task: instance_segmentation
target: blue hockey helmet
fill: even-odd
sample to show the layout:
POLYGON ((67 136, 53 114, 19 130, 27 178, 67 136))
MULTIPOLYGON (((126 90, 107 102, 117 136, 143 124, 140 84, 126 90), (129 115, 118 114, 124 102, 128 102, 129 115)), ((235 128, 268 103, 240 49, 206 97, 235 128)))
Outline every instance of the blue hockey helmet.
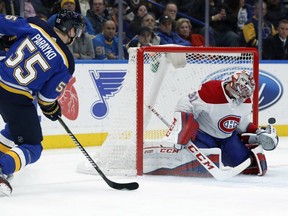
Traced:
POLYGON ((80 37, 82 33, 83 29, 84 19, 82 15, 72 11, 70 11, 66 9, 61 9, 63 10, 60 10, 56 17, 54 26, 61 31, 67 34, 71 30, 69 29, 75 28, 76 37, 80 37))

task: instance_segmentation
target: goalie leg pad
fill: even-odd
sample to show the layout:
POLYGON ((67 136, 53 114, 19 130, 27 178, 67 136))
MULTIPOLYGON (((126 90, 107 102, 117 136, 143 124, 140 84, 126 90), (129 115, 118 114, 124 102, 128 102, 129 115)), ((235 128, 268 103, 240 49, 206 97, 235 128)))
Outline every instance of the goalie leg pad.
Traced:
MULTIPOLYGON (((153 141, 145 141, 144 154, 144 163, 145 165, 143 171, 144 174, 155 175, 165 175, 180 176, 203 177, 211 177, 211 175, 199 162, 190 152, 177 150, 173 148, 173 143, 169 143, 165 141, 157 143, 153 141)), ((207 148, 203 149, 198 149, 217 166, 222 166, 221 159, 221 150, 218 148, 207 148)))
POLYGON ((181 123, 181 127, 179 132, 178 137, 177 143, 179 144, 186 145, 191 138, 193 142, 195 140, 197 133, 199 129, 199 125, 197 121, 194 118, 193 114, 191 113, 181 112, 181 117, 178 117, 181 123))
POLYGON ((251 149, 251 153, 252 161, 251 165, 245 170, 244 169, 243 174, 252 174, 256 175, 263 176, 266 174, 267 170, 267 165, 266 158, 264 154, 263 149, 261 145, 259 145, 255 148, 251 149))

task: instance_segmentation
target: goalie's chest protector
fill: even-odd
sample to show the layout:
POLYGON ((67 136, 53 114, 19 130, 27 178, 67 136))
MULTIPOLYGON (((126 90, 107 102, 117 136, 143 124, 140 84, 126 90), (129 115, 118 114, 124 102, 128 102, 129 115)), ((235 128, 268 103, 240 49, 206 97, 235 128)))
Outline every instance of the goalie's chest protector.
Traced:
POLYGON ((230 136, 238 127, 244 128, 248 125, 250 121, 249 117, 251 113, 251 100, 247 99, 244 103, 237 104, 234 99, 229 98, 224 89, 224 81, 213 80, 203 84, 201 88, 198 92, 199 98, 197 99, 200 104, 201 110, 198 110, 199 115, 197 116, 197 120, 200 126, 200 129, 214 137, 221 138, 226 138, 230 136))

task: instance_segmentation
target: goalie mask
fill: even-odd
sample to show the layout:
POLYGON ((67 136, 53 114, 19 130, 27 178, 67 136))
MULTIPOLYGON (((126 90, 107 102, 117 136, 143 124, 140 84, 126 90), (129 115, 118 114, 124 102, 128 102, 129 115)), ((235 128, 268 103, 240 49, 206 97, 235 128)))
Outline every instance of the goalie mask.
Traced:
POLYGON ((251 97, 255 89, 255 83, 254 78, 250 75, 244 70, 240 72, 238 72, 232 75, 229 85, 229 88, 228 88, 231 95, 235 98, 237 103, 239 104, 244 102, 247 98, 251 97))
POLYGON ((72 43, 76 37, 80 37, 82 33, 84 20, 83 16, 75 12, 64 9, 62 10, 60 10, 56 18, 54 27, 55 27, 63 32, 69 36, 68 33, 73 27, 75 30, 75 37, 70 37, 72 43))

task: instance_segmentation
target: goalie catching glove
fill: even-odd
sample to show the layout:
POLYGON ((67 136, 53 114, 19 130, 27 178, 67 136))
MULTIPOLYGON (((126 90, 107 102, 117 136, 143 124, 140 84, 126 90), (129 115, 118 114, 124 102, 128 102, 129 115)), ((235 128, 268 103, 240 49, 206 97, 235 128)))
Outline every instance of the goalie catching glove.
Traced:
POLYGON ((257 144, 257 143, 262 146, 264 150, 269 151, 273 150, 277 147, 279 140, 276 129, 273 126, 269 125, 264 129, 257 129, 255 134, 251 133, 245 133, 241 134, 241 137, 244 139, 248 137, 248 143, 251 144, 257 144))
POLYGON ((61 115, 61 108, 57 100, 55 100, 54 103, 48 105, 42 106, 44 105, 40 105, 40 107, 44 115, 48 118, 53 121, 55 121, 60 117, 61 117, 62 113, 61 115))

